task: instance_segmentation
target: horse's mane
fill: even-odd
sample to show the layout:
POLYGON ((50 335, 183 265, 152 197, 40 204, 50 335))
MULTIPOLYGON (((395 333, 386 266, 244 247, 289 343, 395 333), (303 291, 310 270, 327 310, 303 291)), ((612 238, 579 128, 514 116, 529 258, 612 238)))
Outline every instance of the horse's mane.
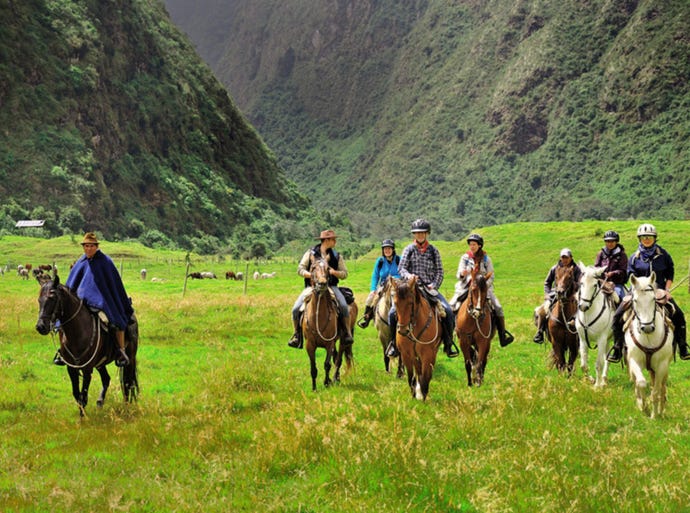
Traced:
POLYGON ((406 280, 400 280, 397 287, 397 294, 399 298, 403 299, 407 299, 411 292, 410 282, 406 280))

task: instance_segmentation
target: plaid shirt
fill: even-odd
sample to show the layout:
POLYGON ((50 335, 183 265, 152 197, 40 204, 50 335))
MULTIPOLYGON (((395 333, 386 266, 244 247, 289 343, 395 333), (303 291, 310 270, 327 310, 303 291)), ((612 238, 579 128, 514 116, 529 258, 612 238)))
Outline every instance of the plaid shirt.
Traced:
POLYGON ((443 282, 444 274, 440 253, 433 245, 429 244, 424 254, 418 248, 416 243, 412 243, 404 249, 398 268, 401 277, 407 279, 412 275, 417 275, 423 284, 438 290, 443 282))

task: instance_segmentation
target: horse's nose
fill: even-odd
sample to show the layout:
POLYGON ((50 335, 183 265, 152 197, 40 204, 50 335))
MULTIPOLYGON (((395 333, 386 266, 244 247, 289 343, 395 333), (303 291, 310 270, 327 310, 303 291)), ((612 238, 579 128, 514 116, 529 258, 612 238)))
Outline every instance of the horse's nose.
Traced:
POLYGON ((578 308, 579 308, 580 311, 585 312, 589 309, 589 305, 587 304, 580 304, 578 308))
POLYGON ((404 326, 398 325, 397 329, 398 333, 399 333, 404 336, 407 336, 408 332, 409 331, 407 326, 404 326))
POLYGON ((655 331, 655 326, 652 322, 652 324, 647 324, 642 326, 642 331, 647 334, 652 333, 655 331))
POLYGON ((41 321, 38 321, 36 325, 36 330, 42 335, 46 335, 48 332, 49 331, 45 325, 46 324, 41 321))

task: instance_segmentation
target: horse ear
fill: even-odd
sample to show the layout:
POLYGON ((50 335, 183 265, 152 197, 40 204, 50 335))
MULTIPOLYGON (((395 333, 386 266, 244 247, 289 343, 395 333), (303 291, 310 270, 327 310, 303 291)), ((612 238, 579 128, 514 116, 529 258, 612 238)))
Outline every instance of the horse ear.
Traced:
POLYGON ((57 271, 54 275, 53 281, 53 285, 55 288, 60 285, 59 277, 57 273, 57 271))
POLYGON ((636 276, 635 275, 631 275, 630 277, 630 281, 632 286, 636 286, 638 281, 636 276))
POLYGON ((578 265, 582 273, 584 273, 586 272, 586 268, 583 262, 581 261, 579 261, 578 265))
POLYGON ((651 283, 655 283, 656 281, 656 275, 654 271, 652 271, 650 277, 650 281, 651 283))

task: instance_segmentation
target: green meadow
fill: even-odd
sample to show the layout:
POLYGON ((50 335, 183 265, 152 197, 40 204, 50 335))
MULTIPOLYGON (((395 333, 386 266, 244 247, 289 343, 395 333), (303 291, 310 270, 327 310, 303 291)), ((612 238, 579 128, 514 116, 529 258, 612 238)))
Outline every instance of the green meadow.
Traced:
MULTIPOLYGON (((496 292, 505 309, 508 328, 517 340, 505 349, 494 342, 482 388, 467 388, 462 358, 450 360, 440 353, 426 403, 413 400, 406 382, 384 372, 382 352, 374 327, 355 330, 355 365, 335 386, 323 388, 323 350, 318 350, 318 389, 312 393, 307 354, 285 345, 291 333, 290 309, 303 284, 295 272, 299 255, 252 263, 191 255, 191 271, 214 271, 218 280, 185 280, 185 253, 145 248, 137 244, 102 242, 101 247, 119 266, 140 321, 139 400, 126 406, 118 390, 116 367, 109 368, 114 379, 103 409, 95 405, 101 382, 95 373, 85 417, 80 419, 65 369, 51 364, 57 340, 36 333, 38 283, 17 277, 16 264, 57 263, 64 281, 70 263, 82 253, 77 238, 40 239, 10 236, 0 237, 0 265, 11 267, 0 279, 0 503, 3 512, 402 512, 690 512, 690 362, 677 361, 671 365, 666 416, 653 420, 638 411, 626 370, 619 365, 610 367, 608 387, 596 391, 578 367, 570 379, 547 366, 549 346, 533 344, 532 310, 542 299, 544 277, 563 246, 572 248, 575 259, 591 265, 606 229, 617 229, 629 255, 635 250, 637 221, 591 223, 520 223, 480 229, 496 268, 496 292), (225 281, 226 271, 277 272, 272 280, 225 281), (147 280, 140 279, 140 269, 147 268, 147 280)), ((656 221, 660 243, 675 258, 677 283, 688 274, 690 259, 690 221, 656 221)), ((351 276, 342 284, 353 289, 362 307, 378 249, 347 263, 351 276)), ((443 256, 446 277, 441 291, 450 298, 459 257, 467 249, 464 241, 434 241, 443 256)), ((690 313, 687 280, 673 292, 679 304, 690 313)), ((591 373, 596 354, 589 353, 591 373)), ((399 253, 407 241, 397 241, 399 253)))

